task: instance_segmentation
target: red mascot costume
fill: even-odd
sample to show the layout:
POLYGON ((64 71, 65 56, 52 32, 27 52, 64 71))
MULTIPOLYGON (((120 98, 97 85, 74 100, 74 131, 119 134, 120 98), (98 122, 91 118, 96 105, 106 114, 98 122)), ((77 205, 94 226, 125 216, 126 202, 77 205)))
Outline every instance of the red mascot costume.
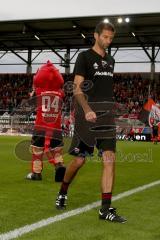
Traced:
POLYGON ((55 166, 55 181, 58 182, 62 181, 65 173, 65 167, 63 162, 62 153, 62 149, 63 143, 62 139, 61 118, 62 104, 64 96, 63 87, 64 81, 61 75, 56 67, 49 61, 39 69, 35 75, 33 79, 33 90, 35 95, 36 103, 36 117, 31 147, 32 149, 32 172, 27 175, 27 179, 32 180, 42 180, 43 160, 43 156, 45 153, 49 161, 49 162, 55 166))

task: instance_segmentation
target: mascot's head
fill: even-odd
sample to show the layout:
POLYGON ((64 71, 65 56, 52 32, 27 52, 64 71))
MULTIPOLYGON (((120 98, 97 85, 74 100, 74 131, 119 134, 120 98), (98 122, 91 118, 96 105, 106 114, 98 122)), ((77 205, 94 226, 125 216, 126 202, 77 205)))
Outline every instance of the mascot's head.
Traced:
POLYGON ((62 76, 57 68, 48 60, 46 64, 45 64, 39 69, 38 70, 34 77, 33 81, 34 83, 34 87, 36 88, 40 88, 44 90, 45 91, 54 91, 59 90, 63 87, 64 81, 62 76))

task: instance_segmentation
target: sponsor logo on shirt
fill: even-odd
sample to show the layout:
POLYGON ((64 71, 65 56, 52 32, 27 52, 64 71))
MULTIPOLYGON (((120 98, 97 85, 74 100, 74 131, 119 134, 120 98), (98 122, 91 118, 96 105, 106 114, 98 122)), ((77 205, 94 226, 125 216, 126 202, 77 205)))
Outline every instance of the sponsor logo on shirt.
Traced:
POLYGON ((113 77, 113 73, 111 72, 110 72, 102 71, 104 72, 96 71, 94 75, 95 76, 108 76, 113 77))

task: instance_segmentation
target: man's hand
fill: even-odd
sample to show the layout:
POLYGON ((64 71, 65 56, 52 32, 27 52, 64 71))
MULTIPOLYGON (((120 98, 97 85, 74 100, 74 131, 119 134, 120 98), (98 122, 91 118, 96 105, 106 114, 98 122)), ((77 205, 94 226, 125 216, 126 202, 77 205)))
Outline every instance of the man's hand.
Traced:
POLYGON ((96 122, 97 118, 96 113, 92 111, 88 111, 90 112, 85 113, 85 119, 90 122, 94 122, 92 123, 96 122))

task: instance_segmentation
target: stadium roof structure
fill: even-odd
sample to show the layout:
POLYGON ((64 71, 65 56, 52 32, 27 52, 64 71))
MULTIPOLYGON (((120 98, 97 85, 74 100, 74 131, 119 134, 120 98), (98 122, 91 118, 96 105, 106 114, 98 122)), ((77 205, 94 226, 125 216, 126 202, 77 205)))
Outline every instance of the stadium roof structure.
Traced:
MULTIPOLYGON (((41 51, 49 49, 55 53, 64 61, 66 60, 58 54, 58 49, 65 49, 69 51, 72 49, 77 49, 77 50, 90 47, 94 43, 93 34, 95 25, 101 20, 107 17, 105 16, 95 16, 93 17, 83 17, 65 18, 30 20, 4 21, 0 21, 0 51, 10 51, 15 54, 21 58, 16 51, 21 50, 26 50, 30 51, 35 50, 41 50, 41 51)), ((160 13, 155 13, 151 14, 133 14, 129 16, 122 15, 121 18, 129 17, 131 22, 127 23, 124 21, 120 24, 116 23, 119 16, 108 16, 109 21, 115 24, 116 30, 116 35, 111 47, 118 49, 128 47, 142 47, 150 59, 152 61, 156 54, 158 54, 160 46, 160 13), (151 57, 147 50, 150 47, 154 48, 153 49, 151 57), (155 47, 159 47, 157 53, 154 52, 155 47)))

